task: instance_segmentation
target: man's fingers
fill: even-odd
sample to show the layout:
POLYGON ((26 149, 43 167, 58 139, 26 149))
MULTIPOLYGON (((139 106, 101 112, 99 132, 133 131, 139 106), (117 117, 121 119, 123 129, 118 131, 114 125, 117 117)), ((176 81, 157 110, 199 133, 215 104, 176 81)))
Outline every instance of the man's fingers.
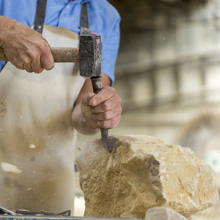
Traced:
POLYGON ((96 114, 92 114, 92 119, 97 122, 100 121, 109 120, 114 118, 118 115, 121 114, 122 110, 121 106, 116 106, 113 110, 101 113, 96 114))
POLYGON ((109 99, 115 95, 116 93, 115 89, 111 87, 105 86, 107 87, 104 87, 101 91, 100 90, 98 94, 91 99, 90 104, 92 106, 96 106, 105 101, 109 99))
POLYGON ((92 93, 88 93, 83 96, 81 108, 83 115, 90 125, 95 128, 112 128, 116 126, 117 126, 120 121, 122 109, 121 104, 121 99, 117 94, 114 88, 108 87, 104 87, 98 94, 92 93))
POLYGON ((121 98, 119 96, 115 96, 111 98, 106 101, 105 101, 101 103, 97 106, 93 107, 91 107, 92 112, 95 113, 100 113, 112 110, 113 109, 117 106, 121 104, 121 98))
POLYGON ((42 44, 40 48, 41 48, 41 54, 40 63, 43 65, 41 66, 47 70, 51 70, 54 66, 54 60, 50 49, 48 44, 45 41, 45 44, 42 44))
POLYGON ((37 73, 41 73, 43 70, 44 69, 40 61, 40 59, 36 59, 32 61, 31 64, 31 65, 33 72, 37 73))
POLYGON ((24 68, 27 72, 32 73, 33 71, 31 66, 30 63, 26 63, 28 64, 24 64, 24 68))
POLYGON ((116 117, 110 120, 100 121, 97 122, 97 125, 102 128, 112 128, 116 127, 119 123, 120 121, 121 115, 117 115, 116 117))
POLYGON ((28 72, 33 72, 31 67, 30 64, 30 58, 25 54, 22 52, 20 52, 20 56, 15 57, 17 56, 15 56, 13 60, 11 60, 12 64, 16 66, 19 69, 26 70, 28 72))

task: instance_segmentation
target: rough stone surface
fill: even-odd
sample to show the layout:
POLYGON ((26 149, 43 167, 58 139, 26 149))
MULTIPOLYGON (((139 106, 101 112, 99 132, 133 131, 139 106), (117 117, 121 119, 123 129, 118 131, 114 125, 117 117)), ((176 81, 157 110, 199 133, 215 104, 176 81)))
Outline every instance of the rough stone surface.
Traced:
POLYGON ((170 208, 162 207, 157 207, 149 209, 146 213, 145 220, 188 220, 188 219, 171 209, 170 208))
POLYGON ((147 210, 153 207, 169 207, 179 213, 187 217, 212 205, 218 198, 218 192, 216 188, 215 175, 210 166, 204 161, 197 158, 192 150, 178 146, 167 145, 161 140, 153 137, 145 136, 129 135, 131 136, 118 136, 115 142, 115 146, 111 154, 102 147, 101 140, 97 140, 89 143, 82 151, 77 160, 80 176, 80 184, 85 196, 85 216, 120 217, 144 217, 147 210))

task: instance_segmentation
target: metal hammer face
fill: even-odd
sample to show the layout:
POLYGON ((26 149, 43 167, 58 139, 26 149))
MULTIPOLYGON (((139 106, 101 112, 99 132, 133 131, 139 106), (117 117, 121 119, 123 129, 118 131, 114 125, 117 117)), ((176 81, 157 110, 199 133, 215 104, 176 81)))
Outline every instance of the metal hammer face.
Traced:
POLYGON ((100 35, 94 34, 82 34, 80 35, 79 52, 79 59, 80 71, 80 75, 86 77, 99 76, 101 73, 101 39, 100 35))

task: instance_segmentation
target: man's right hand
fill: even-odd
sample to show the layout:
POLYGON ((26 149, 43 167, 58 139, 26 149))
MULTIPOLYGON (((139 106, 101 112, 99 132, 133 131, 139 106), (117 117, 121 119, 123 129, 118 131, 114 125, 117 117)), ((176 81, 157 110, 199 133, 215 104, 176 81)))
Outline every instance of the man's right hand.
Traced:
POLYGON ((45 39, 41 35, 35 31, 11 19, 1 16, 0 17, 0 45, 3 49, 6 56, 13 65, 20 69, 24 69, 29 72, 41 73, 44 69, 49 70, 54 67, 54 62, 53 57, 51 53, 49 45, 45 39))

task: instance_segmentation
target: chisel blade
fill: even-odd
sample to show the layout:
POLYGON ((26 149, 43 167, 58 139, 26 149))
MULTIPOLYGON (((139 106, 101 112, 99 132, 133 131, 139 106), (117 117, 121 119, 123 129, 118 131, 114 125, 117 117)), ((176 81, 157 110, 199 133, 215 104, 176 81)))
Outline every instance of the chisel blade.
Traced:
POLYGON ((110 153, 111 153, 113 149, 113 145, 112 147, 110 141, 108 134, 108 129, 101 128, 100 130, 101 132, 102 144, 105 149, 110 153))

